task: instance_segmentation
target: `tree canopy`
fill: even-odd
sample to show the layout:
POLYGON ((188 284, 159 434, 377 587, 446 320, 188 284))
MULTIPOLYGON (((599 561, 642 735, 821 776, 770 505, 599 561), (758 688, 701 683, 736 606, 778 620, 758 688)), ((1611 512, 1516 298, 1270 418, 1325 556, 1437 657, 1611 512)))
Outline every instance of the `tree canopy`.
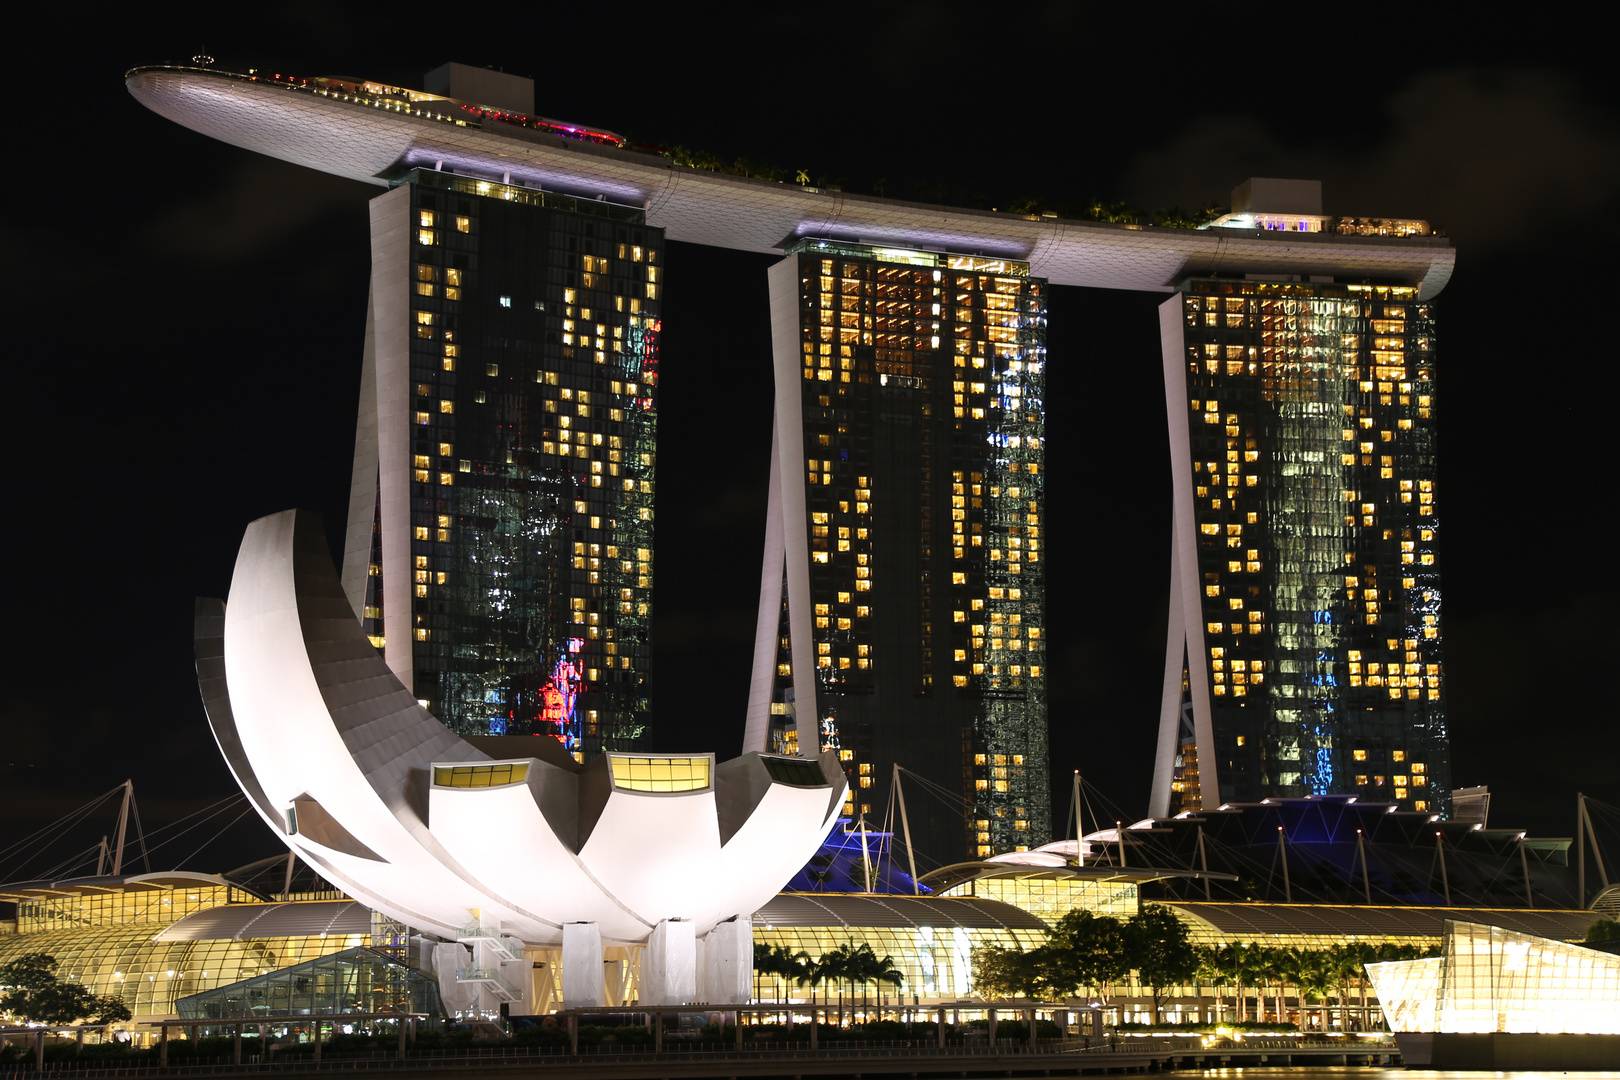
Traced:
POLYGON ((93 1018, 94 1023, 113 1023, 131 1019, 131 1013, 120 997, 95 995, 83 984, 57 979, 57 959, 43 952, 26 955, 0 967, 0 1011, 22 1020, 41 1024, 66 1025, 93 1018))
POLYGON ((1185 925, 1168 908, 1149 904, 1127 922, 1081 909, 1068 912, 1047 932, 1046 944, 1030 950, 987 948, 975 952, 975 978, 980 992, 998 996, 1036 997, 1044 995, 1071 996, 1090 989, 1105 1001, 1112 985, 1134 970, 1157 1002, 1164 989, 1190 980, 1198 970, 1202 959, 1190 939, 1185 925))
POLYGON ((1060 994, 1071 995, 1090 990, 1106 1001, 1112 984, 1124 978, 1131 969, 1124 924, 1110 916, 1099 916, 1088 910, 1075 909, 1065 913, 1048 934, 1050 989, 1060 994))
POLYGON ((1620 940, 1620 922, 1608 919, 1599 919, 1590 926, 1585 937, 1585 941, 1591 943, 1613 941, 1620 940))
POLYGON ((1199 953, 1191 941, 1186 924, 1165 906, 1149 904, 1145 906, 1125 924, 1125 952, 1130 968, 1136 970, 1140 983, 1151 990, 1156 1015, 1163 990, 1190 981, 1200 966, 1199 953))

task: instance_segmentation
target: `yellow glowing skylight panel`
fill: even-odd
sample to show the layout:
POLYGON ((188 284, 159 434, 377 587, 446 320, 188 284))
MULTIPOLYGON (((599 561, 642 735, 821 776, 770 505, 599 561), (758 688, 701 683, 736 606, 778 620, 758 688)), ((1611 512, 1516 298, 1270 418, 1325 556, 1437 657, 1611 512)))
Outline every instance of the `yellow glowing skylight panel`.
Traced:
POLYGON ((648 792, 668 793, 703 790, 709 787, 710 758, 706 756, 694 757, 648 757, 621 755, 611 755, 611 761, 614 786, 621 789, 648 792))
POLYGON ((434 785, 441 787, 493 787, 526 781, 528 765, 524 763, 506 763, 491 765, 465 766, 434 766, 434 785))

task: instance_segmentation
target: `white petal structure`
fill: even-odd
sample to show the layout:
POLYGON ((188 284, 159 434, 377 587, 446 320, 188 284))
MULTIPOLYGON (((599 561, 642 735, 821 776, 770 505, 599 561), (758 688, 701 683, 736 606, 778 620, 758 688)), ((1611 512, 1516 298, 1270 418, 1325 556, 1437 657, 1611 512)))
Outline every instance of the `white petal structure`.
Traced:
MULTIPOLYGON (((454 735, 417 703, 362 632, 333 568, 318 515, 288 510, 249 525, 235 567, 228 604, 202 599, 197 612, 198 672, 211 726, 237 781, 266 821, 297 855, 365 904, 424 932, 474 946, 462 979, 501 985, 498 961, 525 967, 521 946, 579 942, 586 953, 606 942, 644 943, 661 923, 691 924, 658 939, 701 943, 717 927, 744 923, 813 855, 845 799, 846 783, 833 754, 816 759, 749 754, 717 765, 712 755, 606 754, 580 766, 544 736, 465 740, 454 735)), ((734 934, 721 933, 705 960, 711 967, 732 951, 734 934)), ((692 975, 677 978, 668 998, 691 1000, 692 975)))

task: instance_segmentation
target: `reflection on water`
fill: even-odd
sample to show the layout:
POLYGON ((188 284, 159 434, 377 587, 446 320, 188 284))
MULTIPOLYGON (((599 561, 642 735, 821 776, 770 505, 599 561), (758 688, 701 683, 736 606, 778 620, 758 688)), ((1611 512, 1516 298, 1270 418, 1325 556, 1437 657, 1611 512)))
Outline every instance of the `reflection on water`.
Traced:
POLYGON ((1246 1080, 1443 1080, 1447 1078, 1478 1080, 1488 1077, 1519 1078, 1591 1078, 1605 1080, 1615 1080, 1616 1072, 1588 1071, 1521 1071, 1515 1072, 1459 1071, 1373 1067, 1309 1067, 1305 1066, 1271 1067, 1260 1066, 1245 1068, 1214 1068, 1199 1070, 1176 1070, 1167 1075, 1242 1078, 1246 1080))

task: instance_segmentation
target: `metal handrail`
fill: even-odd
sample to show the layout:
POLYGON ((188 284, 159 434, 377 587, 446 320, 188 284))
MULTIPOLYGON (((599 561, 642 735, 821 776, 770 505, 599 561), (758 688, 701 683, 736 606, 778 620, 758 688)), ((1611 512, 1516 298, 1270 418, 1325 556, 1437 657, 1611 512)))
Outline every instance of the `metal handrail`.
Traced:
POLYGON ((468 968, 456 970, 456 982, 461 983, 486 982, 493 983, 504 993, 510 996, 513 1001, 524 1001, 524 992, 510 982, 495 968, 468 968))
POLYGON ((457 941, 461 942, 481 940, 493 942, 497 948, 503 951, 514 960, 521 960, 524 956, 524 944, 504 932, 498 927, 481 925, 474 923, 459 928, 457 932, 457 941))

